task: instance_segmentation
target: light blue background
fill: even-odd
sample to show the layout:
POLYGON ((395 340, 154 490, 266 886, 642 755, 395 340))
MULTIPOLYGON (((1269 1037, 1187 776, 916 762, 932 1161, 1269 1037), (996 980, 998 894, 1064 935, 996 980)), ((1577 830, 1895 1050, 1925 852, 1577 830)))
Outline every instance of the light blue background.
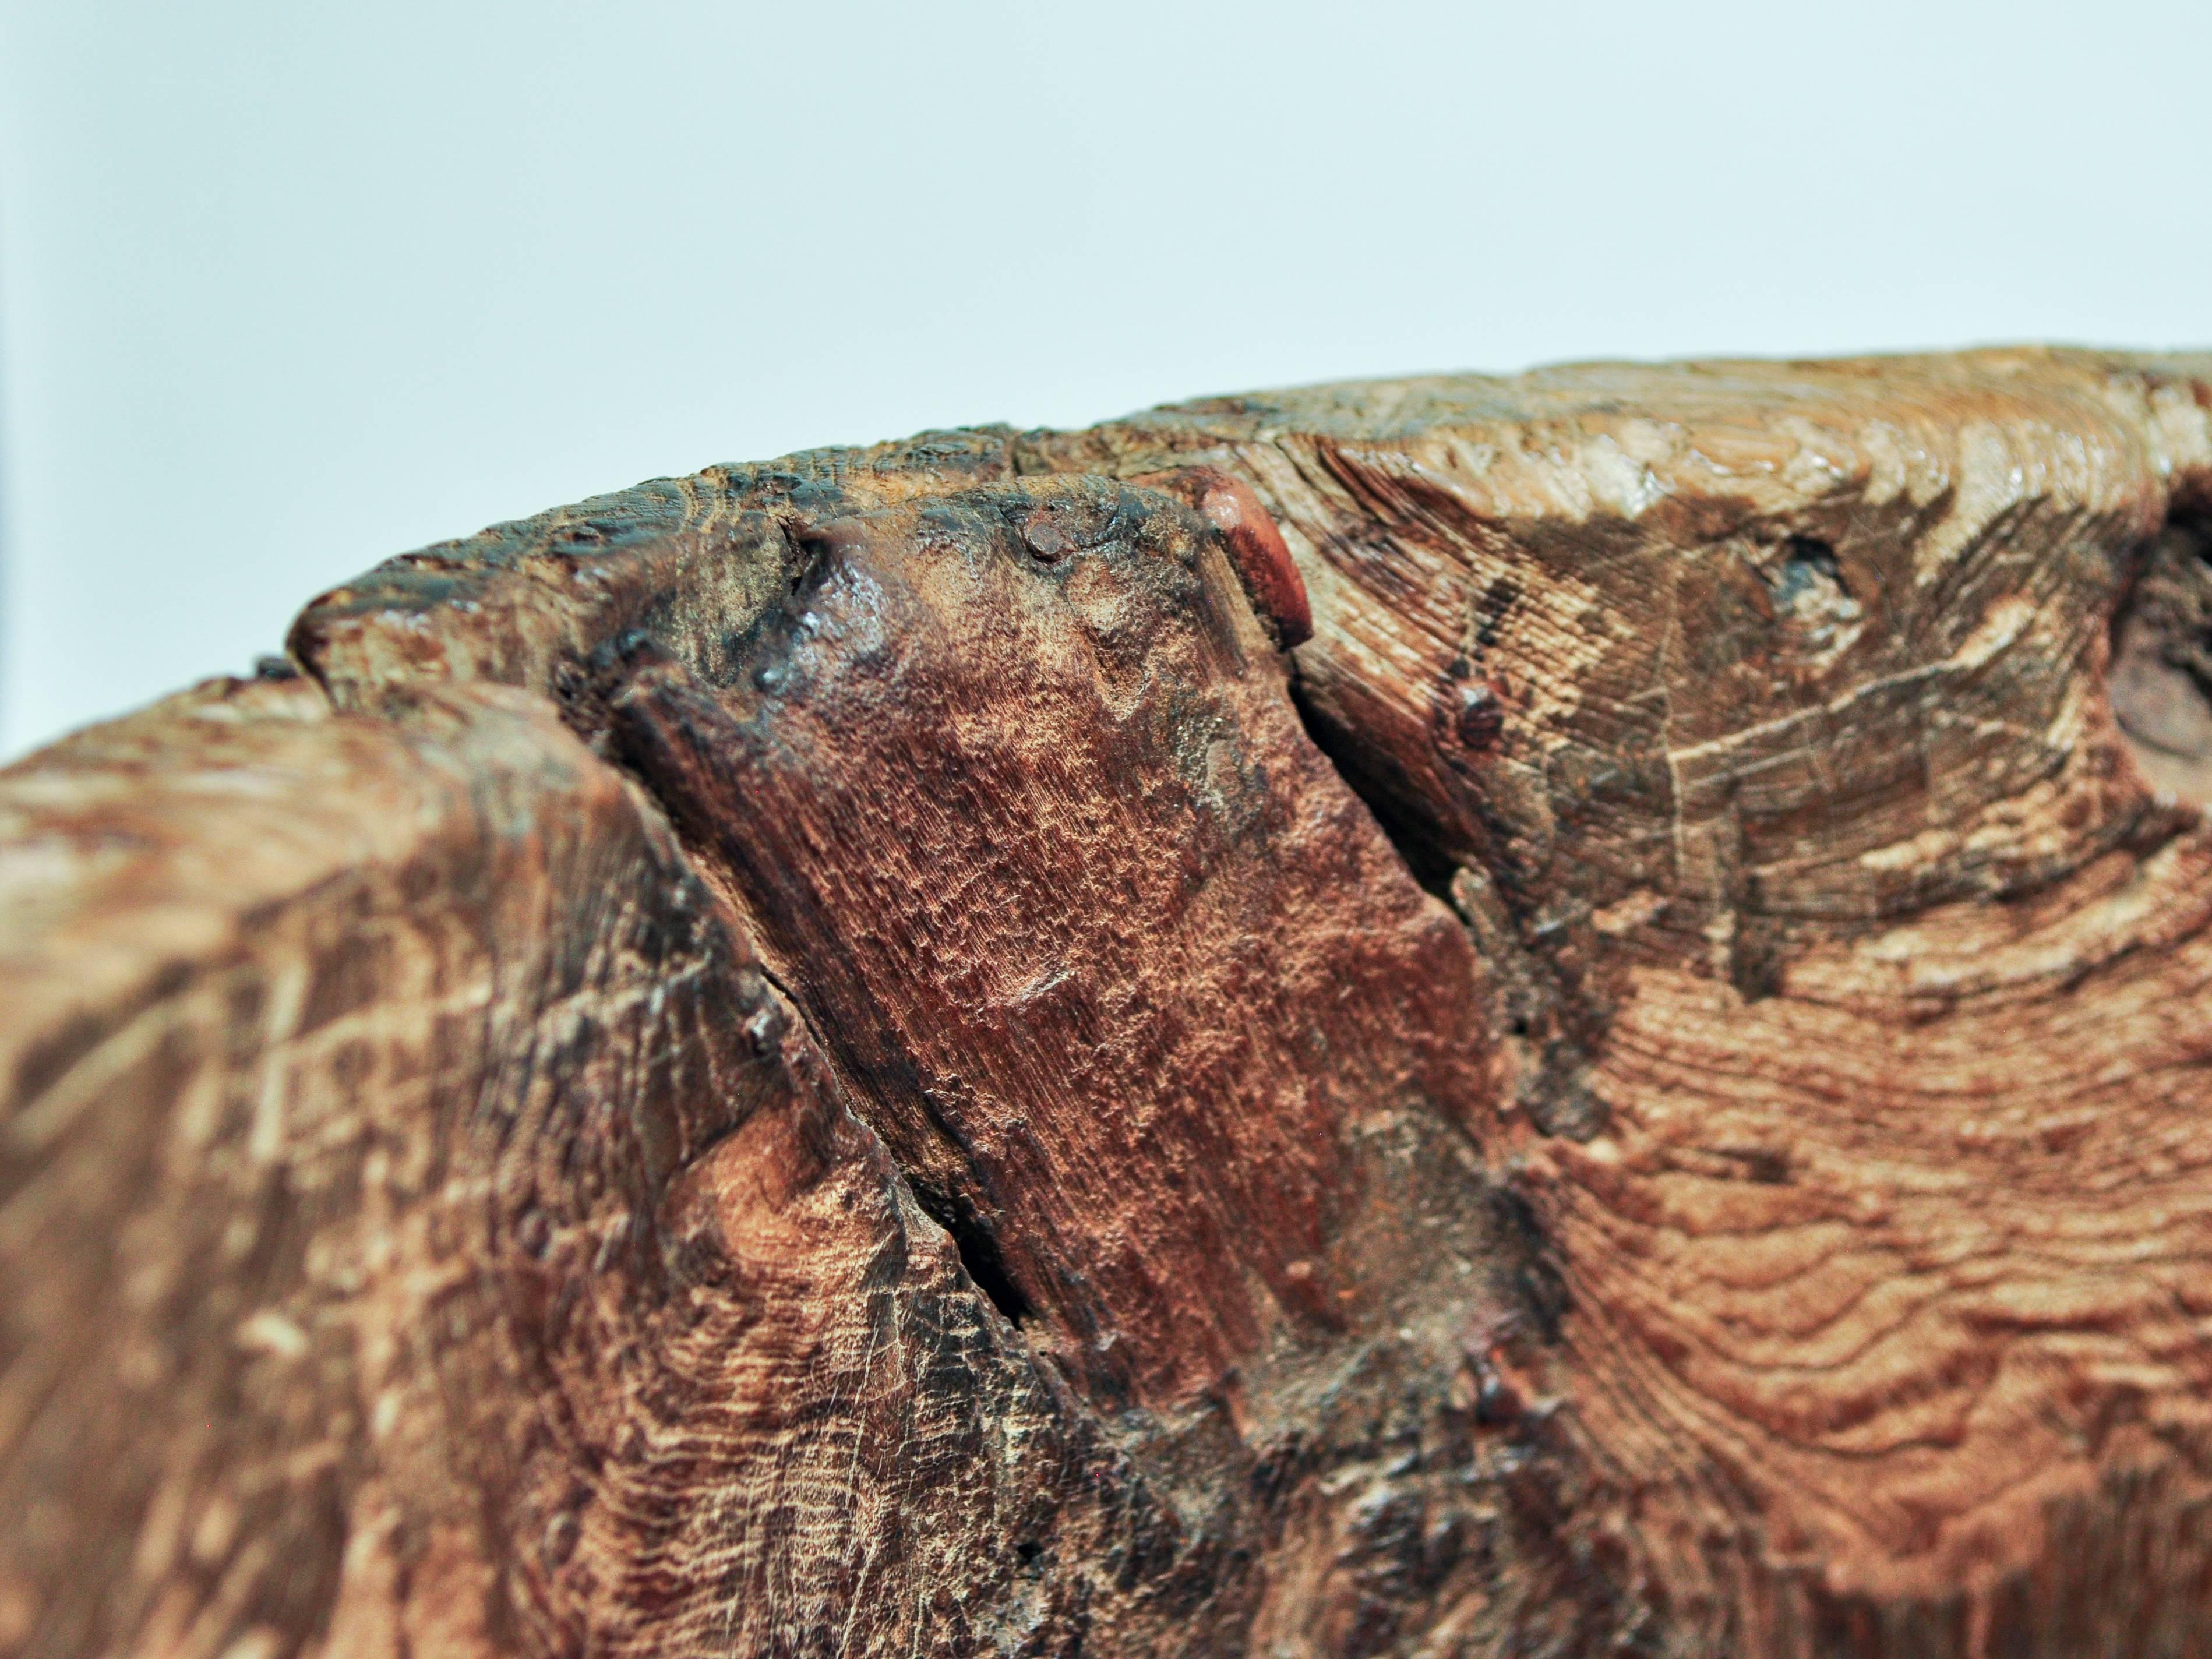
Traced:
POLYGON ((1085 422, 1168 398, 1327 378, 1613 356, 1803 354, 2037 338, 2145 345, 2212 343, 2212 127, 2203 97, 2212 7, 2197 4, 1148 4, 316 3, 314 0, 0 0, 0 754, 272 650, 302 599, 392 552, 647 477, 944 423, 1085 422))

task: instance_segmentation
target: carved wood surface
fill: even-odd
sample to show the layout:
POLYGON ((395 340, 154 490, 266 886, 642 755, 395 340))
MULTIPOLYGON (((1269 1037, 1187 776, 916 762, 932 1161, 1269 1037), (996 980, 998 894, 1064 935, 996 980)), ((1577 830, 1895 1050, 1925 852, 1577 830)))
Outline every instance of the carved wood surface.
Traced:
POLYGON ((2212 1653, 2212 359, 2024 350, 1833 363, 1584 367, 1209 399, 1073 434, 973 429, 665 480, 398 559, 310 605, 263 678, 213 681, 0 774, 0 1655, 382 1659, 441 1654, 2064 1655, 2212 1653))

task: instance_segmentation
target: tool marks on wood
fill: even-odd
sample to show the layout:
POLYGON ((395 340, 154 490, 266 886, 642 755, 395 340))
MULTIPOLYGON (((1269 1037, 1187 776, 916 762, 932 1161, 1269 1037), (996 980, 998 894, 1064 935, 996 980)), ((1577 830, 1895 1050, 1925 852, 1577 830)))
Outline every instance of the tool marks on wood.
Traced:
POLYGON ((332 714, 312 684, 216 685, 68 744, 2 779, 10 996, 48 1003, 39 1027, 9 1027, 13 1091, 0 1135, 0 1240, 15 1261, 0 1331, 0 1583, 10 1653, 295 1651, 319 1630, 351 1655, 844 1651, 859 1607, 861 1648, 951 1655, 1027 1640, 1073 1644, 1091 1619, 1136 1629, 1187 1552, 1178 1523, 982 1302, 755 962, 738 921, 688 868, 659 817, 532 697, 493 687, 433 694, 400 726, 332 714))
POLYGON ((1506 1047, 1531 1123, 1516 1183, 1555 1241, 1572 1296, 1559 1352, 1536 1357, 1592 1481, 1571 1525, 1633 1540, 1648 1593, 1696 1651, 2061 1652, 2128 1628, 2148 1651, 2201 1652, 2212 1559, 2197 1520, 2212 1498, 2212 1311, 2196 1288, 2212 1263, 2207 851, 2190 802, 2203 800, 2202 479, 2209 475, 2203 390, 2081 359, 1990 356, 1973 368, 1736 365, 1714 374, 1572 369, 1516 384, 1430 382, 1382 398, 1331 388, 1143 418, 1068 442, 1082 465, 1152 465, 1164 447, 1244 471, 1279 516, 1315 596, 1316 639, 1298 653, 1302 700, 1352 776, 1463 911, 1514 1016, 1506 1047), (2156 1562, 2118 1571, 2119 1540, 2157 1534, 2156 1562), (2115 1504, 2163 1504, 2157 1526, 2115 1504))
POLYGON ((1480 1133, 1491 1105, 1476 960, 1462 929, 1408 878, 1364 811, 1303 736, 1285 696, 1283 669, 1207 524, 1164 496, 1058 481, 830 520, 815 527, 822 563, 757 638, 750 675, 718 693, 641 639, 606 653, 608 749, 648 784, 754 921, 775 964, 929 1206, 971 1238, 1039 1322, 1028 1330, 1095 1399, 1164 1405, 1206 1391, 1281 1331, 1334 1332, 1354 1320, 1366 1293, 1334 1243, 1360 1202, 1350 1139, 1361 1114, 1411 1105, 1480 1133))

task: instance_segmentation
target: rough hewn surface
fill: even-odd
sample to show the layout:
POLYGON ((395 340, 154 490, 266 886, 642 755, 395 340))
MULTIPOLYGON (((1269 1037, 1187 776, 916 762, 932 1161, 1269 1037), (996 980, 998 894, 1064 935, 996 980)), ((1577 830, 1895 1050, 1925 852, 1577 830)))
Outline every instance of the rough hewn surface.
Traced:
POLYGON ((52 924, 26 992, 52 999, 46 1041, 11 1055, 26 1103, 8 1124, 8 1455, 0 1544, 10 1644, 26 1651, 283 1652, 311 1635, 342 1654, 826 1650, 863 1604, 870 1640, 946 1652, 1124 1611, 1124 1558, 1176 1567, 1176 1525, 972 1289, 873 1135, 844 1109, 817 1051, 755 965, 742 927, 684 865, 657 815, 529 698, 469 690, 416 707, 404 729, 340 716, 297 681, 199 693, 66 745, 10 778, 11 900, 52 924), (259 856, 243 870, 208 868, 204 854, 241 834, 259 856), (1051 1550, 1060 1571, 1041 1577, 1022 1551, 1051 1550))
POLYGON ((1479 1133, 1493 1118, 1479 965, 1465 931, 1412 880, 1360 805, 1304 738, 1285 696, 1284 669, 1197 521, 1123 491, 1054 483, 828 520, 836 556, 756 643, 750 680, 717 696, 641 641, 607 672, 607 749, 648 784, 752 918, 777 970, 923 1196, 1003 1277, 1002 1300, 1037 1317, 1032 1334, 1095 1398, 1161 1406, 1201 1395, 1264 1346, 1337 1333, 1377 1289, 1331 1248, 1359 1200, 1352 1129, 1364 1110, 1403 1108, 1479 1133))
POLYGON ((1460 904, 1504 981, 1522 980, 1522 1101, 1540 1133, 1522 1179, 1569 1261, 1576 1303, 1553 1382, 1575 1401, 1575 1436, 1686 1628, 1765 1651, 1886 1629, 1885 1644, 2086 1651, 2125 1605, 2128 1651, 2170 1651, 2212 1627, 2212 1541, 2202 1537, 2208 1213, 2205 832, 2146 781, 2190 791, 2205 742, 2203 564, 2190 521, 2208 474, 2202 382, 2079 358, 1990 353, 1960 362, 1556 372, 1513 387, 1423 382, 1248 400, 1050 441, 1055 459, 1147 468, 1162 442, 1225 456, 1257 480, 1310 577, 1320 628, 1298 665, 1316 725, 1460 904), (2104 668, 2121 593, 2138 578, 2120 700, 2136 744, 2116 731, 2104 668))
POLYGON ((1216 399, 1074 434, 954 433, 663 482, 396 561, 307 609, 289 642, 304 678, 216 683, 0 773, 0 1653, 278 1656, 458 1653, 2191 1654, 2212 1651, 2212 829, 2210 362, 1993 351, 1852 364, 1587 368, 1216 399))

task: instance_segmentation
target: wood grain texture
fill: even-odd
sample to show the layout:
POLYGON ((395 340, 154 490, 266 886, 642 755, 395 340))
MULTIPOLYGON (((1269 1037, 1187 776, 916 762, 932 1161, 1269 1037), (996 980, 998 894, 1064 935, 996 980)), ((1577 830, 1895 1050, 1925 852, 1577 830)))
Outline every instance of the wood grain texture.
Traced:
POLYGON ((337 716, 301 681, 200 693, 67 745, 10 779, 19 858, 10 899, 46 906, 53 926, 32 988, 72 1003, 42 1048, 15 1058, 27 1104, 9 1120, 9 1244, 41 1270, 11 1281, 4 1573, 22 1651, 289 1651, 308 1637, 342 1654, 826 1650, 864 1602, 871 1642, 954 1652, 1119 1607, 1121 1556, 1177 1557, 1176 1525, 967 1285, 946 1238, 920 1213, 878 1140, 846 1111, 817 1051, 758 969, 741 926, 685 866, 658 816, 530 698, 473 690, 416 706, 404 728, 337 716), (244 882, 201 862, 239 832, 267 857, 244 882), (1025 1547, 1063 1563, 1048 1583, 1024 1569, 1025 1547), (34 1247, 82 1229, 78 1251, 34 1247))
POLYGON ((1721 1647, 2197 1651, 2212 1581, 2203 1540, 2203 830, 2173 792, 2202 799, 2200 541, 2190 526, 2208 474, 2202 380, 2081 356, 1995 352, 1936 362, 1556 372, 1512 386, 1435 381, 1237 400, 1050 441, 1085 465, 1152 466, 1161 447, 1224 455, 1259 483, 1310 574, 1320 631, 1300 657, 1300 689, 1322 729, 1490 948, 1521 967, 1521 1099, 1537 1133, 1523 1176, 1570 1262, 1576 1301, 1555 1384, 1574 1399, 1576 1436, 1687 1628, 1721 1647), (2107 688, 2108 641, 2131 582, 2120 691, 2122 732, 2107 688))
POLYGON ((0 1654, 307 1654, 2193 1655, 2212 1651, 2212 360, 2021 350, 1843 363, 1587 367, 1210 399, 1073 434, 971 430, 667 480, 397 560, 308 607, 289 641, 301 678, 207 685, 1 773, 0 1654))
POLYGON ((1367 814, 1302 734, 1276 658, 1200 523, 1162 501, 1057 481, 826 521, 829 562, 760 639, 750 681, 716 697, 642 641, 610 673, 608 749, 645 780, 754 919, 778 972, 928 1202, 1004 1277, 1001 1295, 1093 1396, 1162 1406, 1202 1393, 1277 1335, 1334 1334, 1374 1289, 1333 1248, 1358 1199, 1351 1132, 1363 1110, 1402 1109, 1471 1128, 1492 1117, 1477 959, 1463 928, 1413 883, 1367 814))

